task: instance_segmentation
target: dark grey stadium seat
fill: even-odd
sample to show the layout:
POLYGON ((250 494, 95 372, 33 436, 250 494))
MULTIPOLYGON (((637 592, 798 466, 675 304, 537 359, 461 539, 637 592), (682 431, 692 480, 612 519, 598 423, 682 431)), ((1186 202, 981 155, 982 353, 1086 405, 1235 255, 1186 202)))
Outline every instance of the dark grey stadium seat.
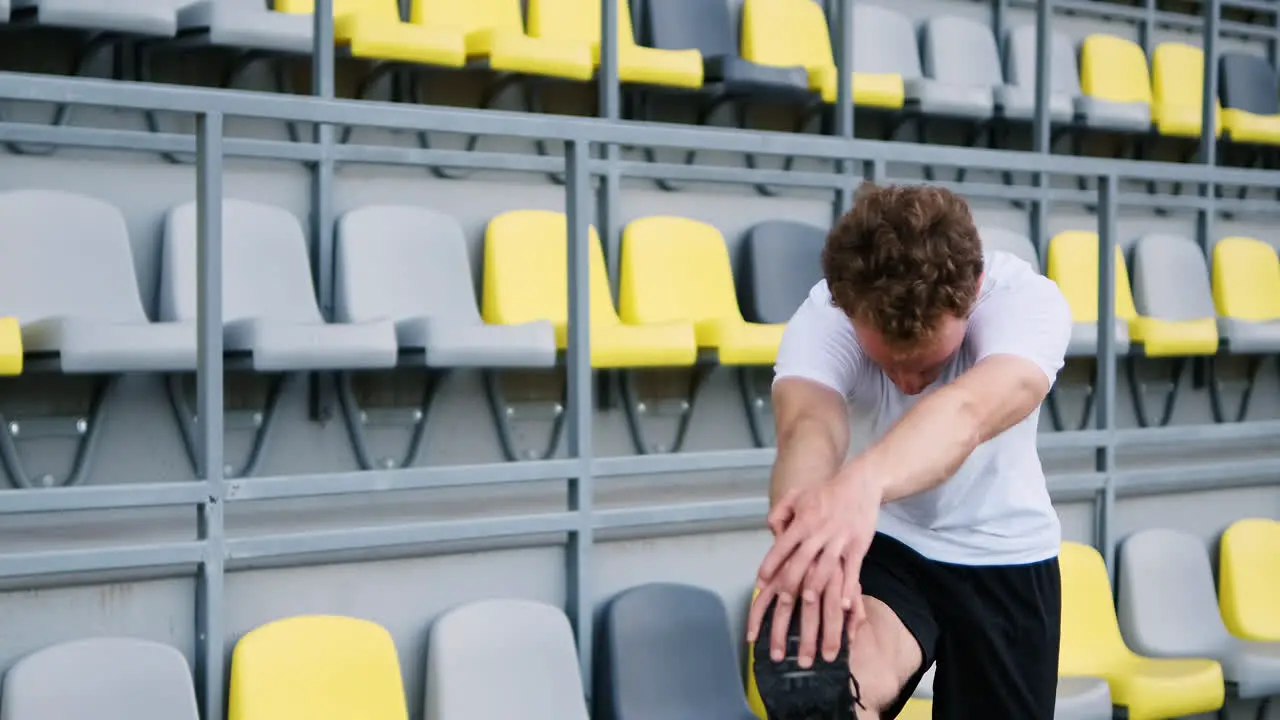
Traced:
POLYGON ((822 279, 820 259, 827 232, 816 226, 793 221, 775 220, 760 223, 749 230, 740 251, 738 279, 739 303, 748 322, 772 324, 788 322, 815 284, 822 279))
POLYGON ((595 720, 755 720, 747 704, 734 647, 736 635, 731 632, 727 612, 719 596, 708 590, 680 584, 655 583, 624 590, 607 603, 602 613, 596 657, 595 720))
POLYGON ((1264 57, 1238 52, 1227 52, 1220 55, 1219 68, 1220 98, 1224 109, 1237 109, 1259 115, 1280 115, 1280 99, 1277 95, 1278 82, 1276 73, 1264 57))
POLYGON ((724 93, 730 95, 802 97, 810 96, 808 70, 804 67, 773 67, 747 61, 739 54, 728 4, 723 0, 642 0, 641 26, 646 45, 665 50, 697 49, 703 55, 705 84, 720 83, 724 93))

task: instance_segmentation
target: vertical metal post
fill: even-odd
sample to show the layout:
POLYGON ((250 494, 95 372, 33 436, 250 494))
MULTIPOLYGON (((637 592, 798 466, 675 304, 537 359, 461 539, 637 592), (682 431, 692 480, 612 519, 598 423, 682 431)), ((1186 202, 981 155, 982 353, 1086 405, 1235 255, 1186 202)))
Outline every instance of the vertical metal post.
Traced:
POLYGON ((1115 296, 1116 292, 1116 249, 1118 245, 1118 203, 1119 195, 1118 178, 1114 173, 1098 178, 1098 263, 1099 271, 1097 376, 1095 381, 1096 403, 1096 428, 1104 433, 1103 444, 1096 449, 1096 470, 1104 475, 1104 486, 1097 517, 1096 544, 1110 569, 1114 570, 1115 537, 1114 532, 1115 494, 1116 398, 1117 369, 1115 296))
MULTIPOLYGON (((1052 64, 1052 38, 1050 32, 1053 9, 1052 0, 1040 0, 1037 7, 1036 28, 1036 60, 1035 83, 1036 99, 1035 104, 1033 150, 1046 156, 1051 153, 1052 128, 1049 107, 1051 94, 1052 64)), ((1049 174, 1044 172, 1037 172, 1032 181, 1038 189, 1035 201, 1032 205, 1031 229, 1038 254, 1042 259, 1047 242, 1049 207, 1049 174)))
MULTIPOLYGON (((835 57, 837 65, 838 89, 836 103, 836 134, 842 139, 851 140, 855 137, 855 117, 854 96, 852 84, 854 59, 854 0, 832 0, 831 10, 832 20, 839 30, 835 35, 835 57)), ((833 215, 837 218, 844 214, 852 205, 854 174, 854 160, 848 157, 840 157, 837 161, 837 172, 847 179, 836 193, 833 215)))
POLYGON ((1156 0, 1145 0, 1144 5, 1144 15, 1143 19, 1139 24, 1139 42, 1149 61, 1155 42, 1156 10, 1157 12, 1156 0))
POLYGON ((593 599, 591 579, 591 552, 593 541, 593 484, 591 470, 593 455, 593 390, 590 348, 589 299, 589 252, 590 204, 589 142, 571 141, 566 145, 566 168, 568 240, 568 297, 569 335, 566 353, 568 393, 568 449, 570 456, 578 461, 578 474, 569 480, 569 509, 577 515, 577 528, 571 535, 567 552, 567 611, 575 629, 584 685, 589 696, 592 686, 593 599))
MULTIPOLYGON (((1220 0, 1202 0, 1203 16, 1203 34, 1202 43, 1204 63, 1201 116, 1202 122, 1198 158, 1203 165, 1211 167, 1217 163, 1217 135, 1216 131, 1219 78, 1218 70, 1220 17, 1221 13, 1220 0)), ((1213 224, 1215 216, 1216 184, 1211 180, 1202 184, 1199 189, 1203 202, 1197 213, 1197 240, 1207 253, 1212 242, 1213 224)))
MULTIPOLYGON (((313 264, 319 306, 324 318, 333 319, 334 243, 333 189, 335 165, 332 156, 335 128, 332 124, 322 123, 315 126, 314 141, 320 148, 320 158, 312 170, 310 191, 313 264)), ((333 35, 333 0, 315 0, 313 19, 314 40, 312 66, 312 87, 314 96, 327 99, 335 97, 335 55, 333 35)), ((330 417, 334 395, 330 375, 313 373, 309 384, 311 417, 317 421, 330 417)))
POLYGON ((994 36, 998 39, 1003 38, 1006 30, 1008 7, 1008 0, 992 0, 991 13, 991 25, 994 36))
MULTIPOLYGON (((597 191, 597 226, 603 247, 611 292, 617 302, 619 292, 621 231, 619 219, 620 201, 620 147, 614 143, 601 145, 606 171, 601 175, 597 191)), ((618 0, 599 0, 601 4, 601 62, 598 74, 599 116, 609 120, 619 120, 621 116, 621 90, 618 75, 618 0)), ((611 383, 617 378, 615 373, 604 371, 599 378, 600 401, 603 406, 612 407, 618 394, 611 383)), ((566 157, 569 151, 566 145, 566 157)))
POLYGON ((197 385, 197 413, 199 428, 199 476, 206 486, 207 497, 198 514, 198 536, 205 544, 205 555, 198 578, 196 596, 196 671, 204 718, 224 718, 225 616, 224 574, 223 352, 222 287, 223 115, 209 112, 197 117, 197 322, 198 344, 197 385))

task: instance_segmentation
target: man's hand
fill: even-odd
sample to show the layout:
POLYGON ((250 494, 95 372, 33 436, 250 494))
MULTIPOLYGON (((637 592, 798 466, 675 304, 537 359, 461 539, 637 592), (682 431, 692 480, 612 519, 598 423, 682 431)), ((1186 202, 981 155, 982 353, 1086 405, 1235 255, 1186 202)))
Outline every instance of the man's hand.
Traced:
POLYGON ((785 495, 769 514, 768 525, 775 535, 775 543, 761 564, 758 583, 760 591, 751 606, 748 621, 748 639, 756 642, 763 615, 776 596, 770 656, 779 661, 785 653, 785 639, 797 598, 801 600, 801 640, 798 652, 800 665, 808 668, 814 656, 820 619, 823 626, 822 651, 829 662, 839 651, 840 633, 846 630, 851 637, 865 616, 859 580, 862 561, 874 535, 883 492, 879 484, 861 473, 845 471, 830 481, 785 495))

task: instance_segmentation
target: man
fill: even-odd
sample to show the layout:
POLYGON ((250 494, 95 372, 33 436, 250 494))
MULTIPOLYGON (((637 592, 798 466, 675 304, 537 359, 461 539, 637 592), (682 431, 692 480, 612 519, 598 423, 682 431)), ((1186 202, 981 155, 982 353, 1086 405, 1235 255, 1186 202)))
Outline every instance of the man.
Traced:
POLYGON ((965 200, 937 187, 878 187, 867 184, 858 192, 853 209, 830 231, 822 259, 824 278, 790 320, 779 352, 773 391, 778 437, 768 522, 776 541, 762 563, 748 622, 758 688, 771 720, 895 718, 929 666, 936 662, 934 717, 992 720, 1040 720, 1054 716, 1060 633, 1059 521, 1051 504, 1036 447, 1039 408, 1063 363, 1072 323, 1069 307, 1055 284, 1012 254, 984 251, 965 200), (873 419, 873 436, 867 448, 846 461, 850 437, 847 403, 873 419))

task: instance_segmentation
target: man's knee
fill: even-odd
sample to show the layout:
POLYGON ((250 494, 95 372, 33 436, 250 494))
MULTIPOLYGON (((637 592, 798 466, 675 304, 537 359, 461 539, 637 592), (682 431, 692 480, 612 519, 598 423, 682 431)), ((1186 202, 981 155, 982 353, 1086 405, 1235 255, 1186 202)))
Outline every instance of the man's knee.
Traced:
POLYGON ((860 720, 880 717, 880 713, 894 705, 910 680, 918 671, 924 660, 918 642, 893 611, 881 601, 870 597, 863 597, 867 613, 866 621, 856 632, 849 648, 850 683, 855 703, 855 716, 860 720))

